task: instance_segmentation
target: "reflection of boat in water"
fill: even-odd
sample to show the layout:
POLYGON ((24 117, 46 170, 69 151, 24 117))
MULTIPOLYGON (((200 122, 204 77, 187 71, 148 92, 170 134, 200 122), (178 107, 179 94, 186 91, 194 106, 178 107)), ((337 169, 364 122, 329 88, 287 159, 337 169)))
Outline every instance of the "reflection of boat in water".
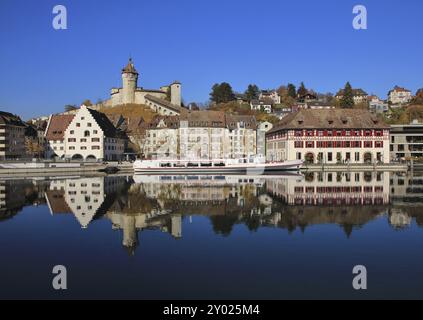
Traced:
POLYGON ((162 183, 163 184, 183 184, 200 185, 204 186, 211 185, 254 184, 263 184, 265 181, 275 179, 288 179, 303 180, 304 176, 293 172, 284 172, 277 175, 244 175, 240 174, 222 175, 206 175, 208 174, 200 175, 164 175, 166 174, 158 175, 135 175, 133 179, 135 183, 140 184, 162 183))
POLYGON ((182 174, 186 173, 201 174, 223 174, 227 173, 256 174, 261 174, 267 172, 276 172, 299 171, 303 164, 301 160, 295 161, 291 161, 272 163, 267 163, 263 157, 248 157, 250 158, 232 159, 202 160, 171 160, 167 159, 159 160, 139 160, 134 163, 134 169, 135 173, 144 174, 182 174))

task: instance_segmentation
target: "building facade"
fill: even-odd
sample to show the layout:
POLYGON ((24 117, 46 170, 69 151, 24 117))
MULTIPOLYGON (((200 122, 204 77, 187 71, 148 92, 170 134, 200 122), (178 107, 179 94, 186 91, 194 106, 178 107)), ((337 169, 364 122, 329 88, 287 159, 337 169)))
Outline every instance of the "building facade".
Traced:
MULTIPOLYGON (((362 89, 353 89, 353 99, 355 104, 367 103, 368 99, 368 94, 362 89)), ((339 101, 343 99, 344 93, 344 89, 340 89, 342 90, 339 90, 335 97, 339 101)))
POLYGON ((284 118, 281 122, 266 134, 267 150, 267 161, 303 160, 307 163, 325 163, 329 164, 344 163, 375 163, 379 162, 390 163, 389 148, 390 127, 384 123, 382 119, 376 115, 364 110, 355 110, 336 109, 332 110, 301 110, 284 118))
POLYGON ((410 90, 397 86, 396 86, 390 91, 389 92, 389 102, 393 104, 394 105, 399 105, 408 104, 412 99, 413 98, 412 93, 410 90))
POLYGON ((24 157, 26 153, 25 144, 25 134, 26 126, 19 117, 14 115, 10 113, 0 111, 0 160, 14 159, 18 159, 24 157))
POLYGON ((127 142, 127 137, 121 131, 116 129, 104 113, 82 106, 75 115, 52 115, 49 120, 46 131, 47 147, 47 158, 57 158, 77 160, 106 160, 115 161, 122 160, 127 142))
POLYGON ((255 155, 257 151, 256 122, 254 116, 247 116, 229 115, 219 111, 193 111, 179 116, 163 117, 157 117, 147 125, 146 132, 146 139, 144 153, 147 158, 170 158, 193 159, 211 159, 240 158, 255 155))
POLYGON ((391 126, 391 144, 390 148, 391 156, 391 160, 397 161, 401 160, 422 159, 423 157, 423 124, 414 123, 409 125, 395 125, 391 126))

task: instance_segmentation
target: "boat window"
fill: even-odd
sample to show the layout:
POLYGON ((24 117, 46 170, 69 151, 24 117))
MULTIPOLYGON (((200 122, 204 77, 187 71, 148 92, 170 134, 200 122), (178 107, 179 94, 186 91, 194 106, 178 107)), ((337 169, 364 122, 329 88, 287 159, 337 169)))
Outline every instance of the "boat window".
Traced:
POLYGON ((201 167, 208 167, 212 166, 212 163, 203 163, 202 162, 201 167))
POLYGON ((161 163, 160 166, 160 167, 164 168, 162 167, 171 167, 171 164, 169 163, 161 163))
POLYGON ((198 163, 188 163, 188 165, 186 166, 191 167, 198 167, 199 166, 198 163))

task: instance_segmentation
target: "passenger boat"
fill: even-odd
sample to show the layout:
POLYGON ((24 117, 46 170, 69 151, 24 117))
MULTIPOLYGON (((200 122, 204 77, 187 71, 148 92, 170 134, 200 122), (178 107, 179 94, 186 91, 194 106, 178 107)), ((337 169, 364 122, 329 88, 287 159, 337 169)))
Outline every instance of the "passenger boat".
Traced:
POLYGON ((242 174, 254 174, 259 175, 268 172, 276 172, 299 171, 304 163, 300 160, 281 162, 275 162, 267 163, 264 157, 259 157, 255 156, 253 157, 234 159, 198 160, 179 160, 171 159, 149 160, 138 160, 134 162, 134 169, 135 173, 148 174, 217 174, 227 174, 231 173, 242 174))

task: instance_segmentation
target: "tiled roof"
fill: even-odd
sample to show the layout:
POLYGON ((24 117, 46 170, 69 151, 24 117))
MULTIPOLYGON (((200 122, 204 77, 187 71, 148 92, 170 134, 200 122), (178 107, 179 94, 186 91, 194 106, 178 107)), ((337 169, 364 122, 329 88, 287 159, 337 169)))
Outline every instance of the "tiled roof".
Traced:
POLYGON ((48 127, 47 129, 46 136, 47 140, 63 140, 64 138, 65 131, 74 118, 76 116, 72 115, 52 115, 49 121, 48 127))
POLYGON ((290 129, 324 129, 328 128, 335 129, 341 129, 345 128, 356 129, 389 129, 390 127, 384 122, 382 118, 366 110, 350 109, 328 109, 318 110, 308 109, 306 110, 301 110, 295 113, 289 114, 270 130, 269 133, 290 129))
POLYGON ((395 85, 394 89, 389 92, 389 93, 394 92, 411 92, 411 91, 402 87, 396 86, 395 85))
MULTIPOLYGON (((367 96, 368 94, 362 89, 352 89, 353 95, 354 96, 367 96)), ((337 96, 343 96, 344 94, 344 89, 340 89, 336 95, 337 96)))
POLYGON ((8 125, 24 127, 25 125, 20 118, 20 117, 17 116, 7 112, 0 111, 0 124, 4 125, 8 125))
POLYGON ((237 128, 237 124, 241 122, 244 123, 245 128, 248 129, 254 129, 254 131, 257 127, 257 124, 256 119, 254 116, 246 115, 236 115, 226 114, 226 127, 232 130, 237 128))

